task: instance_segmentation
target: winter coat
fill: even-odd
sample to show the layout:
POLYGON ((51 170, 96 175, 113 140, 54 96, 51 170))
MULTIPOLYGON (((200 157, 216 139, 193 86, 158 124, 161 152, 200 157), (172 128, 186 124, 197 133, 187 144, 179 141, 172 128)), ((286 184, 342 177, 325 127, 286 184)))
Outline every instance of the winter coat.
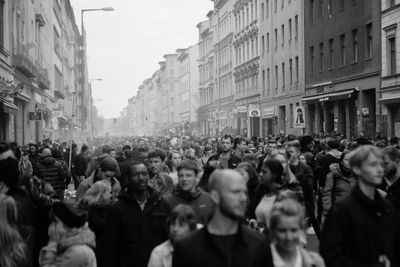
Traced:
POLYGON ((221 250, 211 234, 208 231, 206 226, 190 235, 176 244, 172 262, 174 267, 202 267, 206 266, 217 267, 225 266, 234 267, 240 267, 244 266, 249 267, 259 267, 271 266, 272 258, 266 238, 261 234, 245 226, 240 225, 237 235, 237 238, 230 251, 230 255, 226 255, 226 252, 221 250))
POLYGON ((169 204, 152 189, 148 186, 149 197, 146 202, 143 211, 136 200, 125 190, 120 194, 119 201, 112 205, 107 213, 106 224, 106 232, 103 240, 98 249, 100 257, 98 266, 129 267, 133 266, 138 267, 146 267, 152 251, 155 247, 168 239, 168 231, 166 227, 166 220, 170 212, 169 204))
POLYGON ((25 158, 22 156, 18 164, 20 175, 21 178, 27 177, 31 177, 33 173, 33 169, 32 164, 29 160, 30 159, 25 158))
MULTIPOLYGON (((77 189, 76 193, 76 197, 78 200, 82 199, 87 191, 92 187, 95 182, 100 181, 100 179, 97 179, 96 174, 97 176, 97 172, 93 172, 91 176, 85 180, 80 183, 77 189)), ((120 184, 116 178, 111 179, 111 197, 116 200, 121 190, 121 188, 120 184)))
POLYGON ((209 193, 205 192, 198 187, 194 193, 182 191, 179 187, 180 186, 176 186, 173 190, 174 191, 166 196, 165 195, 165 199, 168 203, 172 211, 172 209, 179 204, 184 204, 188 205, 192 207, 195 213, 196 218, 196 222, 205 225, 208 221, 211 215, 213 210, 213 206, 210 195, 209 193))
POLYGON ((121 173, 119 165, 117 161, 108 154, 104 154, 96 158, 93 158, 89 163, 85 172, 85 176, 87 177, 91 176, 94 171, 98 168, 103 160, 107 158, 111 159, 114 163, 116 171, 115 175, 118 179, 121 175, 121 173))
POLYGON ((334 202, 343 199, 351 194, 352 189, 356 184, 356 179, 350 174, 349 178, 343 174, 338 163, 330 165, 331 172, 326 176, 326 183, 322 193, 323 215, 325 217, 334 202))
POLYGON ((387 193, 387 199, 389 199, 397 210, 398 211, 400 211, 400 178, 388 188, 387 193))
POLYGON ((307 216, 310 217, 313 215, 315 208, 313 192, 313 174, 311 168, 307 165, 303 163, 299 162, 298 161, 298 165, 290 165, 290 168, 292 172, 299 182, 303 191, 304 203, 306 210, 307 216))
POLYGON ((48 156, 41 158, 41 159, 38 163, 36 168, 34 171, 34 173, 38 178, 43 180, 51 185, 56 193, 59 195, 65 188, 65 173, 61 163, 57 162, 54 158, 50 156, 48 156))
POLYGON ((90 230, 87 225, 80 228, 74 228, 72 233, 69 234, 57 243, 52 241, 48 243, 48 245, 42 248, 39 258, 39 263, 41 267, 95 267, 97 266, 95 254, 93 250, 96 246, 94 233, 90 230))
POLYGON ((73 162, 75 174, 77 176, 85 176, 86 178, 86 174, 85 173, 88 166, 88 162, 87 157, 80 153, 75 157, 73 162))
MULTIPOLYGON (((233 154, 232 152, 231 155, 228 161, 228 168, 230 169, 234 169, 238 166, 241 161, 241 159, 233 154)), ((215 161, 219 160, 220 154, 222 153, 218 153, 213 155, 208 159, 207 163, 211 161, 215 161)))
POLYGON ((387 199, 382 198, 380 194, 376 191, 374 201, 364 195, 357 184, 348 197, 334 203, 331 209, 328 213, 323 229, 322 239, 320 245, 320 251, 328 267, 344 267, 348 266, 357 267, 363 267, 384 266, 377 263, 380 255, 386 255, 393 265, 390 266, 396 266, 396 262, 399 258, 399 227, 400 223, 393 206, 387 199))
POLYGON ((325 155, 319 158, 317 158, 316 163, 316 169, 314 173, 315 174, 315 178, 318 179, 318 183, 320 188, 322 188, 325 186, 325 182, 326 176, 330 171, 330 165, 335 163, 339 163, 341 154, 338 150, 336 153, 336 150, 332 150, 325 155))

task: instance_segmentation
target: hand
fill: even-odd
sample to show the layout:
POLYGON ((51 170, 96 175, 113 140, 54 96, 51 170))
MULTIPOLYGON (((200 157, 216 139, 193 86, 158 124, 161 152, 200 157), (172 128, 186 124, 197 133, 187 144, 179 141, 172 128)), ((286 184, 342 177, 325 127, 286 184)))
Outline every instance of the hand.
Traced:
POLYGON ((387 257, 386 255, 380 255, 378 261, 379 259, 379 262, 384 264, 385 267, 390 267, 391 265, 390 261, 387 257))

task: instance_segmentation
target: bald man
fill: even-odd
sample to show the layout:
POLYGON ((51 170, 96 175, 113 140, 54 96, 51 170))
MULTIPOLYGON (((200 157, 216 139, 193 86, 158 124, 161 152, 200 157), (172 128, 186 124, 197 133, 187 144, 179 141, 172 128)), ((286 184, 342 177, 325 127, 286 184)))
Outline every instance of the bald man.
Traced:
POLYGON ((211 218, 207 225, 176 245, 173 258, 173 266, 178 267, 189 266, 193 267, 214 266, 248 266, 252 267, 259 266, 271 266, 272 261, 268 247, 269 246, 264 236, 252 230, 246 226, 239 224, 244 217, 247 205, 247 190, 246 183, 238 172, 234 170, 225 169, 214 171, 210 178, 209 186, 211 197, 214 207, 211 218))
POLYGON ((66 175, 62 166, 61 163, 57 162, 51 155, 51 150, 47 148, 43 150, 41 156, 36 168, 34 169, 34 173, 38 178, 43 180, 51 185, 58 196, 61 200, 64 198, 65 182, 66 175))

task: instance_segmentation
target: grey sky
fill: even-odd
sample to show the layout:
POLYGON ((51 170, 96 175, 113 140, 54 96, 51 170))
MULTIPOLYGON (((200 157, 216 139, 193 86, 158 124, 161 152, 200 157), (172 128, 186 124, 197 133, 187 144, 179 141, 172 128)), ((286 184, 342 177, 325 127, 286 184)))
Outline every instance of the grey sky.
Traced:
POLYGON ((174 53, 177 48, 184 48, 196 43, 198 39, 197 23, 206 19, 206 14, 214 6, 210 0, 84 0, 70 0, 75 12, 76 21, 80 29, 80 10, 88 8, 114 7, 114 12, 86 12, 84 16, 85 29, 87 33, 89 79, 102 78, 103 81, 93 81, 93 96, 95 100, 102 99, 102 101, 96 101, 96 105, 100 110, 100 114, 107 118, 118 117, 123 107, 127 106, 127 100, 136 93, 137 89, 143 80, 150 77, 157 70, 159 61, 163 60, 163 54, 174 53))

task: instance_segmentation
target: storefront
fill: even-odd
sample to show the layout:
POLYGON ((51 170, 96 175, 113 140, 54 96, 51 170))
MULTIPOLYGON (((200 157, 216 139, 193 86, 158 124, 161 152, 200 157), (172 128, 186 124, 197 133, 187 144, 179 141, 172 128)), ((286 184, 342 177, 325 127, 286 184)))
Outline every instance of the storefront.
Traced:
POLYGON ((273 135, 277 135, 277 116, 275 116, 275 111, 276 107, 264 107, 262 110, 262 135, 263 137, 267 137, 273 135))
POLYGON ((383 131, 384 134, 391 137, 394 136, 400 137, 400 92, 395 92, 395 90, 391 90, 393 91, 383 92, 379 101, 382 106, 382 122, 385 122, 385 124, 382 123, 383 131))

